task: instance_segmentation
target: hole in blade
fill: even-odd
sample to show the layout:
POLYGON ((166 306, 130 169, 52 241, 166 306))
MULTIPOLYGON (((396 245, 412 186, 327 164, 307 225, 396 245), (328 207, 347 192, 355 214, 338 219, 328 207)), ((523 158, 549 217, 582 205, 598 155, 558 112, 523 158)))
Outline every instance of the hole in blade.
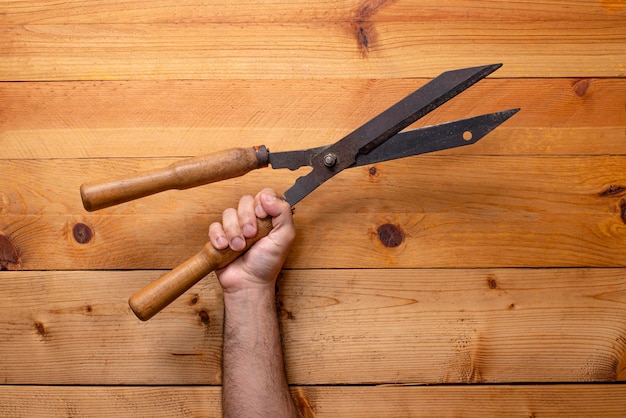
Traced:
POLYGON ((473 137, 473 135, 471 131, 465 131, 462 136, 465 141, 471 141, 473 137))

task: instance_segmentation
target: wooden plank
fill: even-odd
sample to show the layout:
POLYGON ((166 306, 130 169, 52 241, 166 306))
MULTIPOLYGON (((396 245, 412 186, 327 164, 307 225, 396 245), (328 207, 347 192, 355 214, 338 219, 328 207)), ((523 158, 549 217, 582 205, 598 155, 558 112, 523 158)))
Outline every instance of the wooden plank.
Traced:
MULTIPOLYGON (((619 214, 533 214, 512 212, 508 214, 446 214, 377 214, 299 215, 298 236, 295 246, 286 263, 287 268, 405 268, 554 267, 623 267, 624 227, 619 214)), ((210 223, 219 220, 218 215, 126 217, 122 219, 114 215, 100 216, 51 216, 45 218, 34 216, 11 216, 3 220, 2 249, 16 255, 2 259, 2 268, 11 270, 70 269, 141 269, 150 268, 171 269, 201 250, 207 239, 206 232, 210 223), (86 235, 89 242, 81 243, 86 235)))
MULTIPOLYGON (((4 148, 0 158, 20 159, 138 157, 173 157, 182 158, 206 154, 229 147, 265 144, 271 151, 287 151, 295 149, 302 149, 335 142, 344 136, 348 130, 340 127, 326 128, 320 123, 320 127, 270 127, 214 128, 158 127, 88 128, 60 129, 42 127, 30 130, 19 130, 0 132, 0 142, 4 148)), ((625 128, 616 126, 560 128, 540 127, 511 127, 515 120, 511 119, 474 145, 440 152, 443 155, 602 155, 610 154, 624 155, 625 128)), ((529 114, 518 113, 520 118, 529 114)))
POLYGON ((51 80, 102 80, 201 79, 210 78, 233 79, 385 78, 430 77, 449 69, 495 62, 507 63, 496 77, 620 77, 624 74, 626 27, 620 20, 570 22, 532 21, 523 23, 506 21, 482 24, 480 32, 476 30, 477 21, 437 21, 431 22, 330 23, 320 22, 307 24, 275 23, 232 24, 228 23, 130 24, 2 25, 0 31, 0 81, 51 80), (594 54, 586 53, 593 48, 594 54))
MULTIPOLYGON (((585 416, 622 417, 626 406, 626 385, 599 385, 577 384, 568 385, 513 386, 509 385, 489 386, 445 386, 409 387, 394 386, 332 387, 325 386, 295 387, 291 389, 303 417, 353 417, 357 418, 404 417, 457 417, 462 416, 507 417, 576 417, 585 416)), ((177 387, 112 387, 0 386, 0 414, 17 418, 56 415, 68 415, 98 417, 122 416, 179 417, 190 416, 221 417, 221 391, 219 387, 209 386, 177 387)))
MULTIPOLYGON (((514 382, 557 382, 622 381, 626 379, 626 283, 622 269, 508 269, 286 270, 280 277, 279 304, 289 381, 293 384, 431 383, 514 382)), ((108 385, 219 384, 223 309, 221 291, 214 277, 208 277, 147 323, 137 320, 126 305, 127 297, 160 275, 160 271, 114 271, 80 272, 51 271, 45 272, 0 272, 0 380, 7 384, 73 384, 108 385)))
POLYGON ((623 339, 626 323, 620 311, 625 308, 623 270, 503 270, 341 270, 337 271, 309 270, 297 279, 298 272, 289 272, 280 289, 287 370, 296 382, 315 380, 308 371, 324 363, 326 382, 342 383, 347 376, 352 382, 433 383, 584 381, 591 380, 608 381, 625 379, 626 343, 623 339), (303 356, 304 349, 310 356, 303 356))
POLYGON ((618 20, 626 17, 626 10, 620 1, 578 1, 575 7, 567 0, 554 0, 548 3, 534 0, 512 2, 483 0, 468 2, 460 0, 449 0, 444 4, 434 0, 407 0, 400 2, 339 0, 310 2, 303 0, 286 2, 271 0, 240 3, 217 1, 172 0, 155 2, 142 0, 119 2, 114 0, 70 2, 53 2, 46 0, 25 1, 21 0, 4 0, 0 6, 0 24, 132 23, 231 22, 259 22, 362 21, 409 21, 443 19, 447 20, 514 21, 557 20, 561 21, 618 20))
POLYGON ((0 386, 0 414, 5 417, 22 418, 60 416, 85 417, 145 417, 162 418, 193 417, 221 418, 221 388, 213 386, 157 387, 130 387, 40 386, 0 386))
POLYGON ((293 392, 305 417, 353 417, 366 418, 389 417, 470 417, 569 417, 591 416, 616 417, 622 416, 626 406, 623 395, 624 385, 579 385, 505 386, 443 386, 421 387, 313 387, 295 388, 293 392))
MULTIPOLYGON (((328 181, 308 196, 297 208, 296 216, 317 214, 407 214, 460 213, 489 216, 514 211, 530 214, 592 214, 613 216, 626 187, 626 156, 483 156, 423 155, 348 169, 328 181), (358 188, 359 192, 350 202, 340 199, 348 188, 358 188)), ((173 158, 123 159, 1 160, 0 165, 3 175, 0 181, 2 215, 55 216, 86 216, 113 215, 109 221, 128 216, 172 215, 177 217, 220 214, 225 206, 236 204, 242 193, 253 193, 266 184, 281 191, 292 185, 296 177, 307 174, 306 168, 297 171, 264 169, 255 170, 243 176, 186 190, 171 190, 91 213, 84 211, 80 198, 79 187, 81 183, 99 180, 103 181, 122 175, 131 175, 152 169, 165 167, 178 160, 173 158)))
MULTIPOLYGON (((425 80, 401 79, 397 80, 235 80, 107 82, 0 83, 0 141, 4 149, 0 159, 45 158, 160 157, 197 155, 234 146, 248 146, 264 143, 272 150, 284 150, 312 147, 334 142, 423 84, 425 80)), ((434 124, 519 106, 523 110, 474 146, 447 151, 447 154, 485 154, 490 155, 625 154, 626 116, 624 112, 626 83, 623 79, 487 79, 422 119, 414 127, 434 124)))
MULTIPOLYGON (((349 170, 334 178, 309 196, 296 208, 297 240, 286 266, 291 268, 462 267, 547 267, 624 266, 623 248, 626 243, 624 191, 626 187, 626 158, 613 156, 583 157, 532 157, 424 156, 349 170), (346 190, 358 190, 346 201, 346 190)), ((210 223, 219 220, 223 209, 235 205, 242 194, 255 194, 262 184, 283 192, 301 172, 259 170, 242 177, 187 191, 171 191, 93 213, 85 213, 80 201, 79 186, 82 182, 164 165, 170 160, 144 159, 108 160, 9 160, 1 162, 0 195, 3 204, 0 228, 6 253, 18 255, 4 261, 5 269, 105 269, 172 268, 201 249, 207 238, 206 232, 210 223)))
POLYGON ((222 293, 214 278, 202 282, 189 294, 174 302, 167 311, 147 322, 138 321, 127 305, 127 297, 161 275, 159 271, 121 272, 52 272, 1 273, 0 287, 4 290, 0 334, 2 382, 7 383, 87 384, 91 385, 122 384, 157 384, 162 381, 171 384, 199 384, 220 382, 221 375, 222 293))

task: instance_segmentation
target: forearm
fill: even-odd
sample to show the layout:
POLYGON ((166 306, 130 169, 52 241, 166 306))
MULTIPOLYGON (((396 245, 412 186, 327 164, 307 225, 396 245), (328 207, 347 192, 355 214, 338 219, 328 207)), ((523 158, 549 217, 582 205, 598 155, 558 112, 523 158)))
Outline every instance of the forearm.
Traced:
POLYGON ((286 381, 275 301, 274 285, 263 288, 224 294, 225 317, 224 325, 223 372, 223 417, 245 417, 252 416, 275 417, 293 417, 297 416, 294 404, 286 381))

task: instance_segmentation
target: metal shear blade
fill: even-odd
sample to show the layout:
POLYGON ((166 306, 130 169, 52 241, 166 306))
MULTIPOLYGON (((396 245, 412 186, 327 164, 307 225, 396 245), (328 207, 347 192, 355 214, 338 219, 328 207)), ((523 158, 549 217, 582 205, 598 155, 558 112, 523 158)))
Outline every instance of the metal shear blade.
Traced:
MULTIPOLYGON (((499 68, 501 64, 490 65, 450 71, 443 73, 340 140, 311 157, 310 165, 314 168, 310 173, 297 179, 294 185, 285 192, 285 199, 293 206, 326 181, 344 169, 356 164, 361 155, 367 155, 411 124, 487 76, 499 68)), ((451 126, 439 125, 431 128, 436 132, 440 130, 444 131, 451 126)), ((395 151, 392 150, 390 155, 394 158, 395 151)), ((383 150, 380 155, 388 155, 383 150)))

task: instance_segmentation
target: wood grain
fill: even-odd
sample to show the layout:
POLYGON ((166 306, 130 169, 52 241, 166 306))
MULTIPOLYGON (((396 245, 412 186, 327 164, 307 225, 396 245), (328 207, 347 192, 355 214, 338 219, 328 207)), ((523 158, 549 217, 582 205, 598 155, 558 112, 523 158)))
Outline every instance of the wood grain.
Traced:
MULTIPOLYGON (((432 387, 372 386, 351 387, 345 386, 293 387, 292 391, 303 417, 320 417, 372 418, 405 416, 416 417, 453 417, 466 416, 499 417, 503 416, 516 417, 574 417, 587 416, 622 417, 625 407, 626 388, 622 385, 576 384, 572 385, 527 386, 436 386, 432 387)), ((2 386, 0 390, 0 414, 17 418, 25 417, 74 414, 78 416, 102 417, 144 415, 155 417, 176 417, 199 416, 214 418, 221 417, 221 388, 209 386, 177 387, 69 387, 39 386, 35 392, 24 386, 2 386)))
POLYGON ((486 25, 476 32, 476 22, 383 22, 366 25, 347 23, 312 23, 307 25, 286 23, 217 24, 120 24, 0 25, 0 81, 201 79, 208 78, 235 79, 384 78, 433 77, 446 70, 502 62, 507 65, 497 73, 497 77, 619 77, 625 74, 626 53, 623 47, 626 31, 623 21, 592 21, 579 22, 526 21, 521 33, 517 22, 499 22, 486 25))
POLYGON ((593 374, 603 381, 623 379, 626 348, 622 339, 625 325, 617 312, 611 313, 604 309, 622 311, 624 301, 623 278, 618 274, 613 285, 600 289, 592 287, 612 280, 610 271, 592 270, 454 270, 370 270, 307 271, 305 278, 291 280, 291 271, 280 287, 286 356, 290 376, 325 363, 327 379, 334 383, 343 383, 345 374, 356 381, 372 381, 372 374, 387 383, 462 383, 517 381, 545 382, 551 380, 548 376, 559 376, 565 381, 594 380, 593 374), (574 360, 576 367, 562 366, 578 354, 586 360, 574 360), (605 347, 593 352, 594 341, 605 347), (305 346, 312 359, 301 356, 305 346), (310 329, 298 319, 311 320, 310 329), (434 367, 425 373, 424 364, 434 367))
MULTIPOLYGON (((286 270, 280 277, 279 304, 289 381, 294 384, 381 384, 523 382, 579 382, 624 380, 626 371, 626 284, 621 269, 506 269, 316 270, 286 270)), ((126 304, 127 297, 162 274, 158 271, 48 272, 4 272, 0 287, 0 378, 7 384, 96 384, 119 385, 219 384, 223 311, 221 291, 214 277, 208 277, 147 323, 137 320, 126 304)))
POLYGON ((39 382, 100 385, 105 384, 154 384, 164 380, 174 384, 181 384, 219 382, 221 374, 221 342, 222 326, 221 291, 214 280, 206 280, 192 292, 172 304, 168 311, 148 322, 140 322, 128 308, 127 299, 134 292, 158 277, 163 272, 155 271, 139 272, 36 272, 4 273, 1 286, 12 295, 4 293, 1 334, 3 383, 32 384, 39 382))
POLYGON ((4 0, 0 8, 0 24, 55 24, 88 23, 179 23, 187 22, 208 23, 300 22, 385 21, 431 21, 435 20, 492 22, 505 21, 523 22, 541 20, 564 21, 621 20, 626 16, 626 9, 620 1, 601 1, 579 0, 573 8, 571 0, 554 0, 550 2, 539 2, 532 0, 511 2, 500 0, 477 0, 470 2, 459 0, 449 0, 444 4, 435 0, 374 1, 334 0, 325 0, 314 2, 299 0, 287 2, 276 0, 265 0, 241 3, 217 1, 169 0, 156 2, 141 0, 131 0, 121 3, 114 0, 70 2, 55 2, 52 8, 49 0, 35 0, 27 2, 20 0, 4 0))
MULTIPOLYGON (((623 250, 626 237, 624 198, 626 158, 614 156, 548 157, 424 156, 346 171, 300 203, 296 210, 297 240, 286 266, 291 268, 464 267, 547 267, 624 266, 623 250), (400 238, 396 244, 386 242, 382 226, 400 238), (342 197, 349 189, 358 190, 348 202, 342 197)), ((223 210, 236 204, 240 194, 255 194, 262 184, 283 191, 293 182, 298 174, 287 172, 283 178, 274 170, 259 170, 246 176, 187 191, 171 191, 89 214, 82 207, 78 187, 88 173, 97 179, 114 173, 165 165, 170 160, 108 160, 7 160, 0 163, 7 175, 0 179, 3 206, 0 230, 16 249, 21 261, 10 268, 42 269, 172 268, 200 250, 206 241, 209 223, 219 220, 223 210), (82 242, 81 227, 90 239, 82 242)))
MULTIPOLYGON (((231 147, 263 144, 276 151, 313 147, 334 142, 424 84, 425 80, 395 79, 391 80, 243 80, 239 81, 211 80, 196 81, 0 83, 0 140, 4 148, 0 159, 46 158, 181 157, 199 155, 231 147)), ((446 154, 529 155, 588 154, 624 154, 626 134, 626 84, 620 79, 486 79, 421 120, 415 126, 430 125, 518 106, 523 110, 474 146, 447 151, 446 154)))
POLYGON ((626 285, 624 279, 626 236, 626 7, 623 1, 441 0, 257 0, 253 1, 139 0, 34 1, 5 0, 0 3, 0 379, 0 416, 220 416, 222 294, 211 275, 148 322, 138 321, 127 306, 129 296, 202 248, 209 224, 243 195, 267 186, 283 191, 307 171, 257 170, 242 177, 187 191, 169 192, 88 214, 83 210, 78 189, 81 183, 173 163, 179 159, 231 148, 264 144, 274 151, 312 147, 334 142, 444 70, 502 62, 504 68, 414 125, 426 125, 511 108, 523 110, 475 146, 345 171, 296 207, 297 242, 280 279, 278 302, 290 384, 303 417, 490 416, 623 416, 626 409, 626 285))

